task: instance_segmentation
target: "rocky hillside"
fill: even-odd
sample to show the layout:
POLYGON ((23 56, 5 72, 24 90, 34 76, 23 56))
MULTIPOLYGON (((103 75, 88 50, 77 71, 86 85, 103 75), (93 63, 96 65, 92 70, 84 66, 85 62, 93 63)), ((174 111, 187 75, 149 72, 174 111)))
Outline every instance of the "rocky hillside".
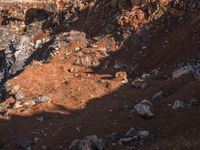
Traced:
POLYGON ((200 2, 196 0, 67 0, 38 0, 27 1, 23 0, 7 1, 0 0, 0 133, 0 149, 5 150, 71 150, 184 150, 200 150, 200 133, 199 129, 200 123, 199 117, 200 113, 200 49, 200 2))

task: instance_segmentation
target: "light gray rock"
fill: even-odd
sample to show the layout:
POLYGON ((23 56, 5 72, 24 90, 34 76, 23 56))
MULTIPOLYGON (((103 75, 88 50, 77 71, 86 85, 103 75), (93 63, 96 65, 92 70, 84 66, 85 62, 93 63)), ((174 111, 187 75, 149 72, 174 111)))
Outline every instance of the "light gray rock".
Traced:
POLYGON ((151 107, 153 106, 151 102, 147 100, 142 100, 142 101, 134 106, 135 109, 139 115, 147 119, 149 119, 153 117, 154 115, 151 111, 151 107))
POLYGON ((158 100, 164 98, 164 93, 165 92, 161 91, 157 93, 150 99, 154 100, 158 100))
POLYGON ((122 144, 127 144, 133 141, 138 141, 143 140, 150 139, 150 132, 146 130, 137 129, 133 128, 130 128, 124 136, 123 138, 120 138, 119 143, 122 144))
POLYGON ((22 92, 21 91, 17 91, 19 92, 16 92, 15 97, 16 100, 20 100, 24 98, 24 96, 22 92))
POLYGON ((132 85, 134 88, 141 89, 146 89, 148 87, 148 83, 143 79, 138 78, 136 79, 133 81, 132 80, 132 85))
POLYGON ((193 68, 191 65, 187 65, 187 66, 182 67, 176 70, 172 73, 172 79, 175 79, 180 77, 185 74, 187 74, 191 72, 192 72, 193 68))
POLYGON ((142 79, 146 80, 150 80, 151 79, 151 75, 147 73, 143 73, 141 77, 142 77, 142 79))
POLYGON ((87 136, 83 139, 76 139, 73 141, 72 142, 69 147, 70 149, 79 150, 105 150, 105 146, 100 138, 99 140, 96 135, 90 135, 92 136, 87 136))
POLYGON ((179 108, 186 108, 186 104, 182 101, 178 100, 176 100, 173 105, 172 108, 173 109, 175 110, 179 108))
POLYGON ((37 103, 50 102, 52 101, 52 99, 44 95, 43 96, 39 96, 34 98, 33 101, 37 103))
POLYGON ((200 65, 193 65, 189 64, 187 65, 182 67, 178 69, 173 72, 172 77, 173 79, 178 78, 185 74, 192 73, 196 79, 200 79, 200 65))
POLYGON ((6 67, 5 65, 6 72, 6 76, 9 77, 16 74, 17 72, 22 70, 24 67, 27 60, 31 55, 34 51, 33 46, 35 45, 31 42, 31 38, 30 38, 26 36, 21 36, 21 37, 16 39, 11 42, 9 48, 8 47, 5 51, 6 61, 6 67))

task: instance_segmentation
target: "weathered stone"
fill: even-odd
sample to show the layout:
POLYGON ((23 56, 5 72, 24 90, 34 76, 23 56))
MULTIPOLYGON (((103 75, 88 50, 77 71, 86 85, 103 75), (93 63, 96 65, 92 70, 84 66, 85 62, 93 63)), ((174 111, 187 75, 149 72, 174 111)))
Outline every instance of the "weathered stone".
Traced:
POLYGON ((172 77, 173 79, 178 78, 185 74, 192 73, 196 79, 200 79, 200 65, 192 65, 188 64, 188 65, 182 67, 178 69, 173 72, 172 77))
POLYGON ((138 78, 133 81, 132 82, 132 86, 135 88, 142 89, 146 89, 148 85, 148 83, 143 79, 138 78))
POLYGON ((182 101, 178 100, 177 99, 174 103, 172 108, 175 110, 175 109, 182 108, 186 108, 186 104, 182 101))
POLYGON ((22 108, 23 106, 22 102, 18 101, 14 104, 13 108, 18 109, 18 108, 22 108))
POLYGON ((6 62, 5 70, 7 78, 8 77, 15 75, 17 72, 22 70, 25 65, 25 64, 27 60, 31 55, 34 51, 33 47, 34 45, 29 37, 25 36, 21 36, 21 37, 12 42, 11 43, 9 48, 5 50, 6 62))
POLYGON ((163 91, 161 91, 157 93, 150 99, 154 100, 158 100, 164 98, 165 95, 163 91))
POLYGON ((40 96, 36 97, 32 100, 37 103, 50 102, 52 101, 52 99, 46 96, 40 96))
POLYGON ((20 100, 24 98, 24 96, 21 91, 19 91, 14 95, 16 100, 20 100))
POLYGON ((73 141, 72 142, 69 147, 70 149, 81 150, 105 150, 105 147, 101 139, 98 139, 96 135, 92 135, 90 136, 85 137, 87 138, 81 139, 77 139, 73 141))
POLYGON ((192 70, 192 66, 190 65, 186 65, 188 66, 181 67, 181 68, 174 71, 172 75, 172 78, 175 79, 181 77, 182 75, 190 73, 192 70))
POLYGON ((143 140, 150 139, 150 135, 149 131, 145 130, 138 129, 132 128, 130 128, 128 132, 125 134, 123 138, 120 138, 119 143, 122 144, 130 144, 130 143, 135 141, 137 142, 141 140, 143 140))
POLYGON ((127 77, 128 77, 126 72, 120 71, 121 72, 117 72, 115 76, 116 79, 120 81, 122 82, 120 83, 128 83, 128 81, 127 77))
POLYGON ((17 144, 21 149, 26 150, 30 147, 35 144, 35 140, 33 139, 22 139, 20 140, 19 140, 17 144))
POLYGON ((200 100, 198 99, 192 99, 189 103, 188 108, 193 109, 200 109, 200 100))
POLYGON ((155 115, 151 112, 150 108, 151 110, 152 104, 150 101, 146 100, 142 100, 142 101, 134 106, 134 107, 138 114, 144 118, 149 119, 153 117, 155 115))

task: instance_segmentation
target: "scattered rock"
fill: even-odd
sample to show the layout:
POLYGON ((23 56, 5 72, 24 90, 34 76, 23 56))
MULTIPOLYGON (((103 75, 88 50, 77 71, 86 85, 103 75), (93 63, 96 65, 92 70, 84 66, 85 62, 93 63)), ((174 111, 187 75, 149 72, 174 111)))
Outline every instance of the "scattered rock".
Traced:
POLYGON ((18 108, 22 108, 23 106, 22 102, 18 101, 14 104, 13 108, 18 109, 18 108))
POLYGON ((132 86, 135 88, 142 89, 146 89, 148 85, 148 83, 143 79, 137 78, 133 81, 132 82, 132 86))
POLYGON ((72 42, 78 42, 85 47, 88 45, 88 41, 86 37, 86 33, 72 30, 73 31, 71 31, 66 35, 68 35, 67 40, 67 41, 72 42))
POLYGON ((146 80, 150 80, 151 79, 151 75, 147 73, 143 73, 141 77, 142 77, 142 79, 146 80))
POLYGON ((199 111, 200 107, 200 100, 198 99, 192 99, 189 103, 188 107, 191 109, 198 109, 199 111))
POLYGON ((161 91, 157 93, 150 99, 154 100, 158 100, 161 99, 165 97, 165 95, 163 91, 161 91))
POLYGON ((150 119, 155 115, 150 111, 152 110, 150 110, 152 106, 153 106, 151 102, 147 100, 142 100, 142 101, 134 106, 135 109, 139 115, 146 119, 150 119))
POLYGON ((73 141, 72 142, 69 147, 70 149, 79 150, 105 150, 105 146, 101 139, 98 139, 96 135, 90 135, 92 136, 87 136, 83 139, 77 139, 73 141))
POLYGON ((116 79, 120 81, 122 82, 120 83, 125 83, 123 84, 128 83, 127 74, 128 73, 124 72, 120 71, 122 72, 117 72, 115 76, 116 79))
POLYGON ((44 120, 44 118, 42 117, 38 117, 35 119, 41 122, 45 121, 44 120))
POLYGON ((31 55, 34 51, 34 44, 32 42, 30 37, 26 36, 22 36, 11 42, 9 48, 5 50, 6 62, 5 70, 7 78, 8 77, 9 77, 16 74, 17 72, 22 70, 25 65, 25 64, 27 60, 31 55))
POLYGON ((51 99, 46 96, 39 96, 35 98, 30 100, 22 101, 16 101, 13 107, 13 108, 17 109, 20 108, 31 107, 38 104, 46 102, 52 102, 52 99, 51 99))
POLYGON ((199 80, 200 78, 200 65, 195 65, 194 67, 193 65, 192 73, 193 73, 195 78, 199 80))
POLYGON ((153 69, 150 74, 151 75, 151 79, 156 80, 163 78, 162 77, 162 76, 161 72, 157 69, 153 69))
POLYGON ((20 91, 20 86, 16 85, 14 86, 9 83, 6 83, 5 86, 7 96, 6 94, 7 98, 9 96, 13 96, 16 100, 20 100, 24 98, 25 97, 21 90, 20 91))
POLYGON ((178 69, 173 72, 172 77, 173 79, 178 78, 185 74, 192 73, 196 79, 200 79, 200 65, 192 65, 188 64, 188 65, 182 67, 178 69))
POLYGON ((77 73, 79 71, 75 68, 73 67, 69 69, 69 72, 73 73, 77 73))
POLYGON ((128 132, 125 134, 123 138, 120 138, 119 143, 124 145, 129 144, 132 142, 137 142, 146 140, 151 139, 151 136, 149 132, 150 131, 137 129, 133 128, 130 128, 128 132))
POLYGON ((15 99, 18 100, 20 100, 24 98, 24 96, 21 91, 18 91, 15 95, 15 99))
POLYGON ((114 69, 118 70, 122 68, 122 64, 120 62, 116 61, 115 62, 115 63, 113 67, 114 69))
POLYGON ((190 65, 186 65, 188 66, 181 67, 181 68, 174 71, 172 75, 172 79, 175 79, 181 77, 182 75, 190 73, 192 70, 192 66, 190 65))
POLYGON ((46 96, 38 96, 39 97, 35 97, 33 100, 34 102, 39 103, 48 102, 52 102, 52 99, 46 96))
POLYGON ((186 108, 186 104, 182 101, 178 100, 176 100, 173 105, 172 108, 172 109, 176 110, 174 109, 182 108, 186 108))
POLYGON ((19 140, 17 144, 21 149, 26 150, 32 146, 32 145, 36 144, 36 143, 34 139, 23 139, 19 140))

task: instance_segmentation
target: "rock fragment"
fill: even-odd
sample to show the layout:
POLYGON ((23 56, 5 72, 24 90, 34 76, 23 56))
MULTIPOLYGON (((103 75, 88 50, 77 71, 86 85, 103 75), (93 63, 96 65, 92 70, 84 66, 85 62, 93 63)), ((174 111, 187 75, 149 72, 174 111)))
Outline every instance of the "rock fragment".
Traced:
POLYGON ((150 99, 154 100, 158 100, 161 99, 165 97, 165 95, 164 91, 161 91, 157 93, 150 99))
POLYGON ((36 143, 34 139, 23 139, 19 140, 17 144, 19 147, 20 148, 24 150, 30 149, 30 147, 36 143))
POLYGON ((120 138, 119 143, 124 145, 129 144, 132 142, 136 142, 146 140, 151 138, 150 132, 146 130, 131 128, 130 128, 124 136, 123 138, 120 138))
POLYGON ((200 100, 198 99, 192 99, 189 103, 188 107, 191 109, 195 109, 200 110, 200 100))
POLYGON ((151 107, 153 106, 151 102, 145 99, 146 100, 143 100, 139 103, 134 106, 135 109, 139 115, 146 119, 151 119, 154 115, 151 111, 151 107))
POLYGON ((146 89, 148 85, 148 84, 145 80, 140 78, 136 78, 133 82, 132 80, 132 85, 134 88, 141 89, 146 89))
POLYGON ((44 95, 42 96, 38 96, 33 99, 33 101, 37 103, 50 102, 52 101, 52 99, 44 95))
POLYGON ((9 48, 5 50, 6 62, 5 71, 8 78, 16 74, 17 72, 22 70, 25 65, 25 64, 27 60, 31 55, 34 51, 34 47, 33 49, 34 44, 31 42, 31 38, 26 36, 22 36, 11 42, 9 48))
POLYGON ((120 81, 122 82, 120 83, 125 83, 123 84, 128 83, 128 81, 127 77, 128 77, 126 72, 122 71, 116 73, 115 78, 120 81))
POLYGON ((192 70, 192 66, 191 65, 187 65, 187 66, 182 67, 174 71, 172 75, 172 79, 175 79, 181 77, 182 75, 190 73, 192 70))
POLYGON ((101 139, 98 139, 96 135, 90 135, 92 136, 87 136, 83 139, 77 139, 73 141, 72 142, 69 147, 70 149, 79 150, 105 150, 105 146, 101 139))
POLYGON ((197 80, 200 79, 200 65, 188 64, 176 70, 172 73, 172 78, 175 79, 180 77, 185 74, 192 73, 197 80))
POLYGON ((173 109, 175 110, 179 108, 186 108, 186 104, 182 101, 178 100, 176 100, 173 105, 172 108, 173 109))
POLYGON ((15 99, 18 100, 20 100, 24 98, 24 96, 22 92, 20 91, 18 91, 15 95, 15 99))

